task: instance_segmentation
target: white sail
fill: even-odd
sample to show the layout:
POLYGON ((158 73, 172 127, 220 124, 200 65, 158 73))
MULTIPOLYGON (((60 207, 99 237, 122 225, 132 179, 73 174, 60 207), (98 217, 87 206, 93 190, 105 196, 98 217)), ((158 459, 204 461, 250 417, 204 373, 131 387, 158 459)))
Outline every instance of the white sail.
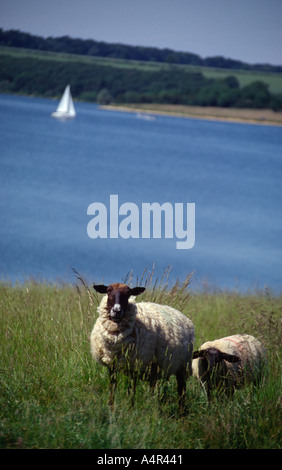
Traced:
POLYGON ((51 114, 52 117, 61 118, 72 118, 76 116, 76 112, 74 106, 70 90, 70 85, 67 85, 58 106, 56 111, 51 114))

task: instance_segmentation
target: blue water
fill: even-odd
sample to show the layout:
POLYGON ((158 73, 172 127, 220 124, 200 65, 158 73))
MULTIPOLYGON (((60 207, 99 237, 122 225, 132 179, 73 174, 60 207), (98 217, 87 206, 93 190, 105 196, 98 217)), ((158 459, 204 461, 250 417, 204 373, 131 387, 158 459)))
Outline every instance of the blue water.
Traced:
POLYGON ((192 287, 197 288, 204 283, 221 288, 235 288, 241 290, 267 287, 280 291, 282 286, 282 220, 281 216, 282 196, 282 127, 249 125, 160 116, 154 121, 141 120, 131 113, 100 110, 96 105, 76 102, 77 118, 63 122, 49 117, 57 105, 53 100, 0 95, 0 278, 14 282, 31 277, 46 280, 74 281, 73 266, 90 282, 118 282, 130 271, 139 276, 147 266, 150 271, 155 262, 155 273, 161 274, 167 266, 172 266, 171 279, 182 278, 194 270, 192 287), (88 238, 87 226, 92 217, 87 214, 87 207, 94 202, 101 202, 109 209, 110 195, 118 194, 119 204, 132 201, 141 209, 142 202, 175 203, 196 203, 196 245, 190 250, 176 250, 176 239, 158 239, 88 238))

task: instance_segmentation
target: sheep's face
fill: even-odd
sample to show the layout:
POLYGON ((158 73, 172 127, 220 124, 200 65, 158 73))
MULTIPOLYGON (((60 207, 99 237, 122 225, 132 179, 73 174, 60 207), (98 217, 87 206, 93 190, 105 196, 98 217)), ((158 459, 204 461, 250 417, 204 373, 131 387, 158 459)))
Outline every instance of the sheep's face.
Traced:
POLYGON ((107 291, 108 296, 107 303, 108 310, 111 318, 114 322, 119 322, 123 317, 126 312, 128 304, 129 294, 130 289, 127 285, 123 285, 119 284, 117 285, 113 284, 113 285, 108 286, 107 291))
POLYGON ((131 295, 138 295, 142 293, 145 289, 144 287, 136 287, 132 289, 127 285, 119 283, 115 283, 108 286, 100 285, 95 285, 93 286, 95 290, 101 293, 107 293, 107 306, 108 312, 110 319, 116 323, 120 322, 125 315, 127 310, 128 304, 128 300, 131 295))
POLYGON ((199 373, 202 381, 207 382, 210 386, 213 379, 217 382, 217 379, 224 377, 226 375, 227 371, 224 360, 230 363, 234 363, 240 361, 240 358, 237 356, 232 354, 228 354, 219 350, 220 349, 210 347, 204 350, 194 351, 193 355, 193 359, 200 358, 199 367, 199 373))

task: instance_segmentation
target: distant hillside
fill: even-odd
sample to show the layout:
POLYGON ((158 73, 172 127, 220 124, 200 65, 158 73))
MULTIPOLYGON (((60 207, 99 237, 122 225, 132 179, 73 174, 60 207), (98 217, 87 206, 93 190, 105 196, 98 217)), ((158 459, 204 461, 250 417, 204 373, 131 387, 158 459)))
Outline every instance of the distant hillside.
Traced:
POLYGON ((69 38, 45 39, 16 31, 4 32, 0 29, 0 92, 49 97, 59 97, 68 82, 71 86, 73 95, 75 99, 106 104, 156 103, 161 104, 199 106, 209 106, 231 108, 271 109, 277 111, 282 109, 282 75, 277 72, 260 72, 251 70, 208 67, 201 65, 188 65, 170 62, 153 61, 145 52, 162 51, 149 48, 134 48, 130 46, 104 45, 104 56, 90 55, 91 50, 94 54, 93 41, 74 40, 69 38), (113 57, 119 48, 128 54, 132 53, 132 59, 113 57), (144 49, 143 59, 137 60, 136 50, 144 49), (48 44, 57 50, 45 50, 48 44), (112 47, 112 57, 110 55, 110 47, 112 47))
POLYGON ((50 37, 45 38, 16 30, 10 30, 6 31, 0 28, 0 45, 45 51, 60 52, 90 56, 141 61, 151 61, 172 64, 178 64, 211 67, 217 67, 232 70, 246 70, 282 73, 282 65, 259 64, 251 65, 240 61, 222 57, 222 56, 209 57, 204 59, 198 55, 188 52, 178 52, 167 48, 163 49, 152 47, 133 46, 121 44, 115 44, 91 40, 74 39, 67 36, 54 38, 50 37))
POLYGON ((270 108, 276 111, 282 109, 282 94, 276 94, 270 93, 268 85, 261 80, 257 80, 257 76, 265 73, 254 72, 254 82, 241 87, 237 77, 226 74, 223 78, 217 79, 205 77, 202 73, 189 71, 190 66, 138 67, 135 62, 117 59, 113 61, 109 59, 100 59, 100 64, 93 58, 86 59, 80 55, 37 51, 18 48, 12 48, 0 46, 0 92, 49 97, 59 97, 68 82, 71 86, 73 94, 75 99, 104 104, 156 103, 165 104, 201 106, 213 106, 235 108, 252 108, 261 109, 270 108), (132 62, 134 66, 128 67, 132 62))

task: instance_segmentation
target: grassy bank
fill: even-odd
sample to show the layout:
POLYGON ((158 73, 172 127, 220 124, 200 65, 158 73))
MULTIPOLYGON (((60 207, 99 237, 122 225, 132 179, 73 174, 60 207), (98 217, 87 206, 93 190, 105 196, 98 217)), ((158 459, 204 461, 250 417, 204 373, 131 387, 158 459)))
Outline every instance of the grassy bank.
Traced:
POLYGON ((101 449, 134 448, 146 449, 227 448, 277 448, 281 446, 280 424, 281 402, 281 374, 279 366, 279 354, 281 350, 281 323, 282 297, 274 296, 268 291, 244 295, 234 292, 189 292, 189 278, 170 287, 159 281, 155 283, 147 279, 148 288, 140 299, 167 303, 181 310, 193 320, 196 332, 196 348, 205 340, 238 332, 246 332, 254 335, 263 341, 267 349, 269 362, 269 372, 264 385, 256 390, 250 387, 236 393, 233 400, 215 401, 209 406, 202 390, 192 377, 188 381, 186 414, 180 418, 177 412, 175 379, 170 380, 164 402, 160 403, 158 399, 143 382, 138 385, 135 407, 131 407, 126 392, 127 379, 120 376, 114 412, 110 412, 107 405, 108 393, 108 378, 106 369, 94 363, 90 353, 89 336, 97 314, 96 309, 101 297, 78 281, 77 287, 30 282, 23 285, 12 286, 6 283, 0 284, 0 343, 1 347, 0 444, 1 448, 97 448, 101 449))

